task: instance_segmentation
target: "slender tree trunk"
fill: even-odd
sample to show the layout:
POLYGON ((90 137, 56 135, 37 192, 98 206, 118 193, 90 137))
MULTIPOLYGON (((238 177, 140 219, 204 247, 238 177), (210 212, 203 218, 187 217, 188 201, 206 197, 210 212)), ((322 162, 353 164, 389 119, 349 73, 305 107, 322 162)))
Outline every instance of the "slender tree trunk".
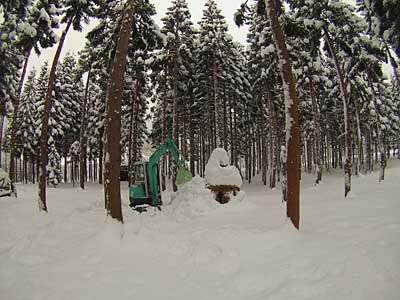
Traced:
POLYGON ((277 160, 275 147, 278 147, 276 133, 277 135, 276 128, 276 116, 274 106, 272 100, 271 93, 267 90, 267 95, 268 109, 270 113, 270 124, 269 128, 270 134, 270 170, 269 187, 273 190, 276 186, 276 182, 277 164, 277 160))
MULTIPOLYGON (((173 90, 174 94, 173 105, 173 139, 175 142, 177 147, 179 148, 179 131, 178 108, 178 101, 179 97, 178 92, 178 60, 180 43, 179 38, 179 21, 177 17, 176 21, 177 23, 175 26, 175 46, 173 60, 173 90)), ((176 176, 177 178, 177 162, 174 161, 173 170, 172 182, 173 186, 173 191, 177 191, 176 176)))
MULTIPOLYGON (((132 111, 130 127, 129 155, 128 160, 129 158, 129 164, 132 165, 136 162, 138 155, 137 147, 138 135, 138 123, 139 105, 140 107, 139 101, 140 97, 139 96, 139 80, 136 80, 135 82, 133 94, 133 100, 132 111)), ((131 181, 131 176, 130 178, 130 183, 131 181)))
MULTIPOLYGON (((132 157, 132 147, 133 141, 132 143, 133 128, 134 108, 134 103, 131 104, 130 113, 129 129, 128 144, 128 185, 131 186, 132 184, 132 168, 133 164, 132 157)), ((135 98, 135 97, 136 96, 132 97, 135 98)))
POLYGON ((9 177, 11 181, 11 188, 16 198, 17 196, 15 185, 16 177, 15 175, 14 164, 16 148, 16 133, 18 125, 17 123, 18 121, 19 107, 21 99, 23 85, 30 57, 31 49, 28 49, 25 58, 23 69, 19 83, 17 94, 14 103, 14 108, 11 128, 10 149, 10 160, 9 177))
POLYGON ((68 181, 68 159, 66 154, 64 157, 64 183, 67 183, 68 181))
POLYGON ((322 137, 321 139, 322 132, 320 122, 320 115, 316 99, 314 85, 312 79, 310 78, 309 84, 310 88, 310 92, 312 103, 313 112, 314 126, 314 133, 316 161, 316 169, 317 177, 315 183, 318 184, 322 179, 322 162, 323 152, 322 145, 319 143, 322 141, 322 137))
MULTIPOLYGON (((1 107, 0 110, 1 110, 0 113, 0 169, 2 166, 2 153, 3 135, 4 124, 5 116, 5 107, 1 107)), ((3 105, 2 103, 1 105, 3 105)))
POLYGON ((213 95, 214 113, 213 118, 214 116, 214 120, 215 128, 214 126, 215 132, 215 137, 214 135, 215 141, 215 147, 221 147, 221 140, 219 122, 220 124, 219 117, 219 103, 218 90, 217 63, 215 55, 213 55, 213 68, 212 72, 213 84, 213 95))
POLYGON ((288 215, 295 227, 299 230, 300 210, 299 202, 300 190, 300 171, 299 136, 299 127, 296 90, 296 84, 294 79, 290 62, 284 34, 279 23, 276 4, 276 0, 265 0, 268 16, 270 21, 278 57, 285 97, 286 125, 286 133, 287 155, 286 165, 287 183, 287 205, 288 215))
POLYGON ((194 132, 195 125, 193 120, 194 116, 193 108, 194 100, 194 96, 192 92, 190 92, 190 96, 189 113, 189 138, 190 146, 189 144, 190 162, 190 170, 192 174, 192 176, 195 176, 195 130, 194 132))
POLYGON ((340 87, 343 104, 344 119, 345 133, 345 163, 344 167, 345 173, 345 197, 351 189, 351 177, 352 173, 351 152, 352 148, 351 137, 349 122, 349 116, 348 107, 349 99, 347 91, 344 80, 344 76, 337 57, 333 44, 329 35, 328 31, 324 27, 324 37, 327 44, 331 53, 339 80, 340 87))
POLYGON ((115 57, 113 65, 108 89, 107 102, 106 133, 105 185, 105 191, 106 197, 105 202, 107 206, 107 213, 112 217, 123 223, 123 218, 122 214, 120 188, 120 179, 121 147, 120 143, 121 137, 121 101, 123 90, 125 69, 134 15, 134 0, 130 0, 124 16, 119 34, 115 57))
MULTIPOLYGON (((378 159, 380 171, 379 174, 379 182, 383 180, 384 180, 385 170, 386 164, 385 151, 383 143, 381 128, 381 124, 379 116, 380 115, 379 108, 377 104, 376 96, 374 87, 373 82, 371 78, 376 78, 375 74, 371 73, 374 72, 370 70, 369 73, 368 79, 370 87, 372 91, 372 101, 375 112, 375 116, 377 140, 377 147, 379 150, 379 159, 378 159)), ((380 90, 378 86, 378 94, 380 97, 380 90)))
POLYGON ((104 169, 103 171, 104 153, 104 146, 103 137, 104 133, 103 130, 101 130, 99 138, 99 167, 98 176, 99 184, 102 185, 103 183, 104 169))
POLYGON ((39 187, 39 196, 38 200, 39 206, 39 210, 47 212, 46 193, 46 168, 48 161, 48 123, 50 115, 52 104, 52 95, 56 72, 57 67, 60 56, 65 39, 74 18, 73 14, 69 20, 66 27, 61 36, 53 61, 49 77, 48 85, 46 93, 44 111, 42 121, 42 125, 40 141, 40 164, 39 187))
POLYGON ((357 136, 356 134, 357 153, 356 166, 355 171, 357 176, 360 171, 361 169, 361 166, 363 163, 362 142, 361 123, 360 118, 360 114, 359 110, 358 99, 354 99, 355 112, 356 122, 356 128, 357 136))
MULTIPOLYGON (((228 124, 226 108, 227 109, 226 101, 226 97, 224 97, 223 100, 223 145, 225 150, 228 150, 228 130, 227 126, 228 124)), ((225 93, 224 94, 225 96, 225 93)))
MULTIPOLYGON (((160 143, 162 144, 166 139, 167 135, 167 117, 168 99, 167 94, 168 88, 167 86, 168 68, 167 64, 165 64, 163 70, 164 68, 163 81, 163 92, 162 113, 162 135, 160 143)), ((166 184, 167 162, 166 157, 165 154, 162 158, 161 182, 161 187, 162 191, 166 191, 166 184)))
POLYGON ((36 167, 36 163, 35 165, 36 158, 34 157, 32 157, 31 167, 32 175, 32 183, 35 184, 36 182, 36 171, 35 173, 36 167))
POLYGON ((86 84, 84 100, 82 106, 81 126, 80 135, 80 151, 79 155, 80 169, 80 188, 83 189, 85 188, 85 183, 87 175, 87 168, 86 164, 87 156, 87 140, 86 129, 87 113, 88 109, 87 109, 89 94, 89 89, 91 77, 91 65, 89 68, 86 84))

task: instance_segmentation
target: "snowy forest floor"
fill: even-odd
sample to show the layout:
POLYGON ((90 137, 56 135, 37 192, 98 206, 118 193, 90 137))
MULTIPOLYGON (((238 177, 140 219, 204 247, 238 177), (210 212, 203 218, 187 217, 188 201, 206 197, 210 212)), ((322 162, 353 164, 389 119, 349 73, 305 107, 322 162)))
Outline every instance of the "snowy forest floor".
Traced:
POLYGON ((92 300, 111 299, 125 300, 174 299, 178 300, 217 299, 325 299, 357 300, 400 299, 400 160, 390 159, 388 165, 385 182, 378 183, 378 173, 353 177, 353 190, 347 200, 343 196, 343 181, 340 170, 324 175, 322 184, 313 187, 313 177, 303 174, 301 197, 301 225, 298 233, 285 217, 285 205, 281 203, 280 190, 270 190, 258 183, 243 186, 243 193, 226 205, 217 204, 198 177, 175 194, 165 193, 166 204, 161 212, 154 209, 142 214, 133 211, 128 207, 127 186, 123 186, 123 209, 125 225, 121 226, 105 216, 102 187, 91 183, 85 191, 69 186, 48 189, 49 214, 39 213, 37 207, 37 185, 18 185, 19 198, 0 198, 0 299, 92 300))

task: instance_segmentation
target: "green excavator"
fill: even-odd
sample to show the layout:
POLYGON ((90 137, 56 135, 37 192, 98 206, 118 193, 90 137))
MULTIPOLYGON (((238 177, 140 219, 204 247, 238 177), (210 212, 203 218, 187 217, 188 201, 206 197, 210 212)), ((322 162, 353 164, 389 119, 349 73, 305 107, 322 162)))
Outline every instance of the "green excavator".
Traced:
POLYGON ((148 161, 142 162, 136 162, 133 167, 134 177, 134 184, 129 187, 129 194, 130 206, 134 208, 142 208, 146 206, 152 206, 160 208, 162 203, 161 196, 161 191, 158 170, 158 162, 165 153, 169 151, 178 166, 176 184, 181 185, 191 180, 192 179, 192 175, 185 166, 185 160, 180 158, 180 153, 175 143, 171 138, 167 138, 164 144, 161 145, 150 157, 148 161))

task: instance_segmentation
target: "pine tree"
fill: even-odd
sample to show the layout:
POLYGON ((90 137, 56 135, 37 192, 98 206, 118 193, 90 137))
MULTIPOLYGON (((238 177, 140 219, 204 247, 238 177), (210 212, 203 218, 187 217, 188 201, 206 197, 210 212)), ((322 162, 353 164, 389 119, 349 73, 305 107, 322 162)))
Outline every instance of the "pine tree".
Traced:
POLYGON ((130 37, 132 31, 132 27, 134 15, 134 0, 130 0, 123 11, 124 15, 116 49, 116 54, 112 69, 109 86, 107 94, 106 124, 106 147, 105 170, 105 201, 108 214, 112 217, 123 223, 123 219, 121 207, 120 184, 121 147, 120 143, 121 137, 121 99, 123 91, 124 76, 130 37))
POLYGON ((36 155, 37 161, 37 176, 39 179, 40 147, 40 139, 42 127, 42 121, 44 110, 44 105, 49 73, 49 66, 48 61, 45 61, 41 67, 38 77, 36 81, 35 113, 34 118, 36 131, 35 129, 35 148, 37 156, 36 155))
POLYGON ((299 224, 300 212, 299 207, 300 177, 300 157, 298 148, 299 146, 299 126, 297 106, 296 85, 293 75, 284 35, 278 20, 278 9, 274 0, 266 0, 265 3, 268 16, 270 21, 278 56, 285 98, 286 122, 286 129, 287 159, 286 163, 287 189, 287 194, 288 216, 292 221, 294 226, 299 230, 299 224))
POLYGON ((222 72, 221 67, 223 64, 225 44, 227 39, 227 25, 224 17, 222 16, 221 11, 213 0, 208 0, 205 5, 202 19, 200 23, 199 41, 197 57, 197 66, 198 72, 196 80, 199 83, 196 96, 203 106, 203 108, 208 114, 208 126, 207 130, 208 142, 210 151, 218 146, 222 146, 223 126, 221 113, 222 95, 222 88, 219 82, 222 72))
MULTIPOLYGON (((190 95, 189 86, 191 80, 193 60, 190 52, 193 48, 194 30, 187 4, 185 0, 175 0, 167 10, 166 16, 162 19, 163 23, 161 31, 166 37, 166 43, 164 48, 156 54, 157 60, 154 64, 154 68, 159 71, 158 82, 158 88, 162 96, 158 98, 159 104, 159 109, 164 111, 159 116, 164 120, 160 120, 162 131, 157 140, 153 140, 155 145, 163 143, 167 135, 172 137, 185 155, 187 135, 186 124, 188 123, 185 117, 189 113, 188 108, 189 102, 193 100, 193 95, 190 95), (172 119, 172 124, 168 125, 167 119, 172 119), (167 116, 167 110, 172 113, 167 116), (171 131, 166 127, 171 127, 171 131)), ((176 190, 176 166, 174 166, 173 181, 174 190, 176 190)), ((164 177, 166 163, 164 158, 162 164, 162 176, 164 177)))
MULTIPOLYGON (((28 161, 30 163, 33 170, 36 158, 36 145, 37 137, 35 133, 35 127, 36 99, 36 82, 35 78, 36 74, 36 70, 32 69, 27 79, 21 99, 19 118, 17 123, 16 140, 16 152, 23 154, 25 166, 25 179, 27 182, 28 178, 26 173, 28 161)), ((34 180, 34 176, 30 177, 34 180)))
MULTIPOLYGON (((18 119, 20 98, 27 68, 32 48, 36 53, 40 54, 40 47, 46 48, 52 46, 56 41, 56 35, 53 30, 58 27, 58 20, 56 17, 59 13, 57 0, 54 3, 46 1, 38 1, 28 10, 29 12, 25 19, 18 24, 18 35, 15 46, 21 53, 24 57, 24 62, 23 66, 17 94, 14 101, 13 122, 12 124, 17 124, 16 120, 18 119)), ((14 169, 15 136, 17 128, 14 125, 11 132, 11 146, 9 176, 13 183, 15 174, 14 169)), ((12 182, 13 191, 14 190, 14 186, 12 182)))
MULTIPOLYGON (((57 150, 65 159, 67 162, 68 153, 72 144, 79 139, 79 132, 81 125, 81 102, 83 98, 83 91, 82 84, 77 73, 77 65, 74 57, 71 53, 67 53, 58 69, 55 83, 53 108, 57 111, 58 107, 62 107, 62 111, 59 113, 56 121, 60 127, 59 129, 60 135, 57 141, 57 150)), ((64 174, 64 179, 66 182, 66 168, 64 174)))
POLYGON ((52 105, 52 97, 54 86, 56 69, 57 69, 58 62, 66 36, 71 26, 72 25, 75 30, 82 30, 82 21, 87 23, 90 17, 96 16, 94 10, 96 2, 94 1, 67 0, 64 4, 64 14, 61 22, 67 24, 61 36, 53 61, 49 76, 49 80, 46 95, 41 134, 40 159, 41 167, 41 171, 39 185, 39 210, 47 212, 46 195, 46 185, 45 181, 46 175, 46 167, 48 159, 47 155, 48 131, 49 117, 52 105))

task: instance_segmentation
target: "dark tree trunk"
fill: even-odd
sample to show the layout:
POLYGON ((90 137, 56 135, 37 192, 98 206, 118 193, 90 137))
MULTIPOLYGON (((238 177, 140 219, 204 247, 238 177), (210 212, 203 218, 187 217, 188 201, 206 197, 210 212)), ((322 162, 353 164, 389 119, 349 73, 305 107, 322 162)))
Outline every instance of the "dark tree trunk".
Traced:
POLYGON ((276 0, 265 0, 267 9, 268 16, 270 21, 278 57, 280 64, 282 81, 285 92, 286 120, 287 127, 286 130, 287 154, 286 166, 287 184, 287 209, 288 215, 295 227, 299 230, 300 210, 299 202, 300 190, 300 171, 299 136, 299 129, 297 103, 296 88, 296 84, 294 79, 290 62, 284 34, 279 23, 276 4, 276 0))
POLYGON ((5 115, 5 103, 1 103, 0 105, 4 107, 0 107, 0 168, 2 165, 2 153, 3 135, 4 125, 5 115))
MULTIPOLYGON (((379 108, 377 104, 376 96, 372 78, 376 78, 376 74, 371 70, 370 69, 368 79, 370 87, 372 91, 373 106, 374 106, 376 121, 375 119, 376 125, 376 133, 377 137, 376 142, 376 146, 379 151, 379 153, 377 161, 379 161, 379 166, 380 170, 379 175, 379 182, 383 180, 384 180, 385 169, 386 165, 385 151, 384 146, 381 129, 381 124, 379 116, 380 114, 379 108)), ((378 87, 378 93, 379 99, 381 94, 380 92, 379 85, 378 87)), ((375 152, 378 153, 378 151, 375 152)))
MULTIPOLYGON (((177 19, 177 23, 175 27, 175 46, 173 60, 173 91, 174 95, 173 102, 173 125, 172 123, 173 139, 177 147, 179 148, 179 131, 178 108, 178 101, 179 97, 178 92, 178 67, 179 45, 179 20, 177 19)), ((172 182, 173 186, 173 191, 177 191, 176 176, 177 178, 177 162, 174 161, 172 182)))
POLYGON ((87 107, 89 95, 89 89, 91 77, 91 65, 89 68, 86 84, 84 100, 82 104, 81 128, 80 135, 80 151, 79 155, 80 169, 80 188, 83 189, 85 188, 85 183, 87 175, 87 168, 86 164, 87 156, 87 140, 86 129, 87 113, 88 109, 87 107))
POLYGON ((133 96, 133 101, 131 109, 130 121, 129 136, 129 140, 128 163, 128 170, 129 186, 132 182, 131 172, 132 173, 131 168, 136 161, 137 157, 137 148, 138 122, 137 118, 139 109, 139 94, 138 96, 139 88, 139 82, 137 79, 133 88, 134 89, 133 96))
POLYGON ((278 147, 277 142, 276 117, 274 105, 272 101, 271 93, 267 90, 267 101, 268 109, 270 113, 270 124, 269 128, 270 134, 270 171, 269 186, 272 190, 276 187, 276 182, 277 164, 277 160, 276 153, 277 155, 276 147, 278 147))
POLYGON ((53 61, 49 77, 48 85, 46 93, 44 111, 42 121, 42 127, 40 141, 40 164, 39 187, 39 197, 38 201, 39 205, 39 210, 47 212, 46 193, 46 168, 48 161, 48 123, 50 115, 52 104, 52 95, 56 72, 57 67, 60 56, 65 39, 74 18, 73 14, 69 20, 66 27, 61 36, 53 61))
POLYGON ((68 176, 67 178, 68 172, 68 164, 67 155, 65 155, 64 158, 64 183, 67 183, 68 181, 68 176))
POLYGON ((16 147, 16 134, 18 123, 17 125, 18 120, 19 108, 22 92, 23 85, 30 57, 31 49, 28 49, 25 58, 23 69, 19 83, 17 94, 14 103, 14 108, 12 120, 11 136, 10 141, 10 160, 9 177, 11 181, 11 188, 16 198, 17 196, 15 185, 16 178, 15 173, 14 166, 16 147))
POLYGON ((193 177, 195 175, 195 134, 194 130, 195 126, 193 118, 194 118, 193 106, 194 100, 194 96, 192 92, 190 93, 189 116, 189 138, 190 146, 189 144, 190 162, 190 171, 193 177))
POLYGON ((104 151, 103 134, 104 134, 103 129, 102 129, 100 133, 99 140, 99 172, 98 174, 99 184, 103 185, 103 180, 104 172, 103 168, 104 156, 104 151))
POLYGON ((317 177, 315 183, 318 184, 322 179, 322 167, 323 153, 323 149, 322 144, 320 144, 322 141, 322 132, 320 122, 320 114, 317 103, 314 86, 312 79, 310 77, 309 87, 310 85, 310 92, 312 103, 313 112, 314 126, 315 155, 317 177))
POLYGON ((348 108, 349 98, 345 84, 344 79, 344 75, 340 66, 333 44, 329 35, 328 31, 324 27, 324 37, 326 41, 332 56, 339 81, 340 89, 343 102, 344 122, 345 130, 345 165, 344 169, 345 173, 345 197, 351 189, 352 161, 351 163, 352 151, 352 146, 350 129, 349 122, 349 115, 348 108))
POLYGON ((115 57, 113 65, 108 89, 107 102, 106 133, 106 147, 105 170, 105 201, 107 208, 107 213, 119 221, 123 222, 122 210, 121 206, 120 181, 121 145, 120 146, 121 134, 121 101, 124 83, 124 76, 128 50, 134 15, 134 0, 130 0, 124 16, 119 34, 115 57))

